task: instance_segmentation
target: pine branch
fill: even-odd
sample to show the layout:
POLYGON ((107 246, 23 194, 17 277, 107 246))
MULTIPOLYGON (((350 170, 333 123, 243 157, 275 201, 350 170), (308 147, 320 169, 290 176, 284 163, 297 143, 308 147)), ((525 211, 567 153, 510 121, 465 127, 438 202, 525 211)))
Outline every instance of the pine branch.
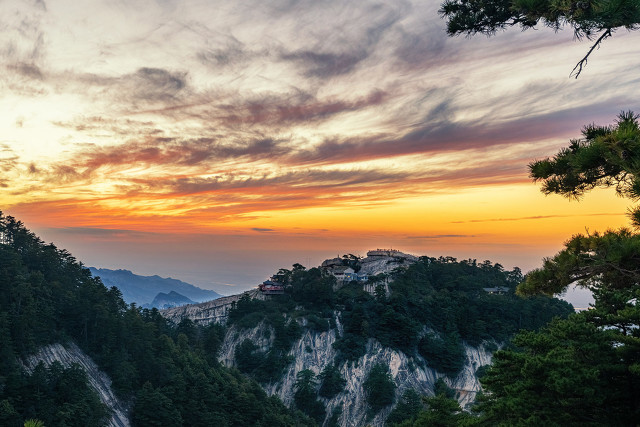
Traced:
POLYGON ((605 32, 601 34, 599 38, 596 41, 591 47, 585 56, 575 66, 570 74, 570 78, 575 75, 576 80, 584 68, 583 67, 587 65, 588 58, 595 48, 599 46, 604 40, 612 35, 612 29, 608 28, 605 32))

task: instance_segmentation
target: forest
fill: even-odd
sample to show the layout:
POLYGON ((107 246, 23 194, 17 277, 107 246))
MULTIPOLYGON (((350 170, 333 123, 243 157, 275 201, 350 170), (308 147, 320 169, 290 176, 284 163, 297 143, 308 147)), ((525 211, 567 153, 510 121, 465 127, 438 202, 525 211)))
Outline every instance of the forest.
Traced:
POLYGON ((306 269, 298 264, 291 270, 281 269, 279 273, 287 284, 284 296, 272 298, 266 301, 241 299, 229 314, 229 324, 244 327, 254 327, 264 319, 274 329, 276 338, 273 348, 265 354, 254 354, 251 343, 244 343, 237 355, 240 369, 251 374, 259 381, 266 382, 278 375, 288 362, 285 356, 294 340, 300 336, 300 324, 320 332, 335 328, 334 315, 338 312, 344 331, 333 346, 339 351, 336 363, 352 362, 364 355, 366 341, 373 337, 385 346, 402 351, 408 355, 420 354, 439 371, 455 377, 464 360, 463 341, 474 346, 486 341, 503 343, 520 329, 532 330, 541 327, 557 316, 567 317, 573 307, 563 301, 542 296, 522 298, 515 295, 515 288, 523 278, 519 270, 505 271, 501 265, 488 262, 478 263, 474 260, 458 261, 452 257, 440 258, 422 257, 419 262, 404 270, 398 271, 390 285, 391 291, 387 298, 381 285, 374 296, 364 291, 361 284, 353 282, 334 291, 335 277, 319 268, 306 269), (483 289, 492 287, 502 287, 510 290, 503 294, 490 294, 483 289))
POLYGON ((25 420, 38 419, 48 426, 76 426, 103 425, 107 419, 107 410, 87 384, 84 372, 76 366, 65 368, 60 365, 38 366, 30 375, 21 367, 19 359, 50 343, 74 341, 111 377, 116 393, 126 401, 133 402, 130 421, 137 426, 233 426, 244 425, 283 426, 314 425, 313 421, 298 411, 292 412, 276 397, 267 396, 259 384, 235 370, 225 368, 218 363, 216 355, 224 335, 222 326, 196 327, 189 319, 172 326, 155 309, 149 310, 125 304, 117 287, 107 288, 68 252, 44 243, 15 218, 0 214, 0 308, 0 426, 22 426, 25 420))
MULTIPOLYGON (((273 345, 264 353, 247 339, 235 351, 238 370, 221 367, 216 357, 225 334, 225 327, 217 324, 201 327, 186 319, 175 326, 156 311, 125 304, 117 288, 107 288, 66 251, 44 243, 13 217, 0 215, 0 277, 0 423, 17 426, 29 419, 41 420, 47 425, 102 425, 109 414, 87 383, 86 376, 77 366, 41 365, 28 374, 18 360, 48 343, 75 341, 112 379, 116 393, 131 404, 132 425, 315 425, 326 417, 321 398, 329 398, 342 391, 344 383, 338 368, 345 363, 354 363, 364 354, 366 341, 371 338, 409 355, 420 355, 433 369, 454 377, 461 367, 463 343, 501 346, 513 337, 510 344, 495 353, 494 364, 481 374, 485 393, 469 413, 462 411, 443 384, 433 397, 421 397, 405 391, 390 418, 390 424, 418 425, 449 420, 447 425, 501 425, 538 424, 603 425, 614 419, 616 425, 632 425, 638 418, 638 375, 636 282, 618 270, 611 272, 607 257, 616 256, 620 262, 633 262, 637 241, 633 235, 614 233, 573 238, 562 254, 546 261, 545 267, 524 277, 518 269, 507 271, 499 264, 442 257, 423 257, 411 267, 394 272, 388 295, 381 284, 371 296, 356 282, 335 288, 335 278, 318 268, 306 269, 298 264, 278 272, 286 283, 285 294, 266 300, 240 299, 229 315, 229 324, 250 329, 263 321, 274 333, 273 345), (321 374, 301 370, 296 385, 295 409, 288 409, 276 396, 269 397, 259 385, 276 380, 291 361, 288 350, 305 329, 324 331, 335 328, 336 313, 343 324, 343 332, 334 344, 339 356, 321 374), (574 315, 568 303, 539 294, 535 288, 549 282, 548 272, 570 268, 591 271, 599 280, 587 275, 581 279, 594 291, 596 302, 594 309, 574 315), (505 294, 490 294, 483 288, 501 286, 505 294), (593 253, 588 260, 578 256, 585 248, 593 253), (606 243, 606 254, 598 249, 606 243)), ((382 364, 369 371, 364 387, 372 414, 394 402, 395 384, 382 364)), ((339 415, 338 411, 327 418, 333 426, 339 415)))
MULTIPOLYGON (((117 395, 129 404, 133 426, 291 426, 336 425, 341 407, 328 414, 322 401, 342 392, 346 384, 339 367, 357 364, 372 340, 404 353, 449 377, 461 371, 464 345, 482 345, 495 350, 492 365, 478 370, 484 390, 470 410, 463 411, 443 380, 436 383, 433 396, 421 396, 411 388, 399 395, 388 365, 376 364, 367 372, 363 387, 371 415, 394 405, 386 424, 402 426, 640 426, 640 205, 640 116, 625 107, 609 125, 586 124, 579 135, 551 157, 534 160, 528 165, 530 176, 546 194, 581 199, 597 188, 607 188, 630 200, 629 228, 568 235, 560 252, 543 260, 541 267, 523 275, 519 269, 508 271, 501 264, 443 257, 422 257, 414 265, 371 280, 378 285, 372 295, 355 282, 339 287, 332 276, 319 269, 296 265, 278 272, 286 287, 284 295, 265 300, 240 299, 229 314, 229 326, 243 329, 265 325, 274 338, 266 351, 250 340, 240 343, 234 354, 237 370, 220 365, 217 357, 228 328, 221 325, 198 326, 188 319, 172 325, 158 311, 125 303, 118 288, 105 286, 67 251, 42 241, 15 217, 0 214, 0 425, 92 426, 105 424, 110 416, 79 365, 40 364, 28 372, 20 362, 46 344, 74 342, 111 377, 117 395), (262 387, 278 378, 291 362, 290 348, 305 330, 321 331, 341 329, 334 346, 338 357, 320 373, 302 369, 296 376, 293 408, 287 408, 279 398, 267 394, 262 387), (552 297, 575 285, 591 290, 595 300, 590 310, 573 314, 571 306, 552 297), (497 287, 507 289, 497 295, 484 289, 497 287)), ((617 32, 640 29, 640 0, 444 0, 439 12, 446 21, 448 35, 490 35, 512 27, 528 30, 546 26, 556 31, 568 26, 578 40, 590 40, 584 55, 567 74, 576 79, 586 73, 589 60, 617 32)), ((38 67, 17 59, 5 68, 42 81, 49 75, 38 67)), ((362 65, 358 55, 350 62, 347 54, 339 54, 331 78, 362 65)), ((301 52, 277 57, 321 63, 333 55, 301 52)), ((172 77, 170 72, 144 66, 135 77, 172 77)), ((30 175, 44 172, 43 168, 27 164, 30 175)), ((327 72, 324 67, 306 71, 313 77, 327 72)), ((171 78, 180 91, 185 84, 181 78, 171 78)), ((522 134, 524 139, 534 142, 537 135, 522 134)), ((376 38, 374 31, 367 31, 368 40, 376 38)), ((22 127, 24 119, 18 118, 15 126, 22 127)), ((255 227, 256 233, 273 230, 255 227)), ((264 139, 267 149, 273 141, 264 139)))
MULTIPOLYGON (((482 380, 485 393, 475 409, 483 425, 637 425, 640 421, 640 274, 640 207, 636 205, 627 209, 632 228, 570 235, 559 254, 544 259, 542 267, 531 271, 517 289, 519 295, 559 294, 574 285, 589 289, 595 300, 590 310, 572 315, 563 320, 557 319, 536 332, 522 332, 513 339, 511 347, 495 353, 493 363, 482 380)), ((446 0, 441 4, 440 15, 446 19, 448 35, 491 35, 510 27, 519 27, 524 30, 545 26, 558 30, 569 26, 578 40, 585 38, 592 41, 591 46, 569 74, 578 79, 592 55, 618 30, 637 30, 640 26, 640 2, 623 0, 596 2, 568 2, 553 0, 534 2, 515 0, 446 0)), ((579 200, 592 190, 599 188, 613 188, 617 194, 637 202, 640 195, 640 117, 632 111, 621 111, 612 125, 587 124, 583 127, 581 137, 573 139, 553 156, 529 163, 530 178, 541 184, 542 193, 579 200)))

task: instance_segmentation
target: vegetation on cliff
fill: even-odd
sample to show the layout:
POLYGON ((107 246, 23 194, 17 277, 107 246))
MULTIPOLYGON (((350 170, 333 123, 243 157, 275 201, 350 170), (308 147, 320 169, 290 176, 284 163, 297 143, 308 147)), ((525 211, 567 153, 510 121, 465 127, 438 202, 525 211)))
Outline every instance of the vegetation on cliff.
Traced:
POLYGON ((399 350, 410 356, 421 354, 430 366, 453 377, 458 373, 464 362, 464 343, 477 346, 483 342, 504 342, 521 329, 532 330, 541 327, 557 316, 566 317, 573 310, 567 302, 542 296, 523 298, 515 295, 515 288, 523 278, 519 268, 508 272, 499 264, 469 260, 458 261, 452 257, 438 258, 422 257, 419 261, 405 270, 395 272, 388 297, 384 291, 371 294, 364 291, 361 283, 353 282, 337 288, 334 277, 318 268, 306 269, 298 264, 291 270, 280 269, 279 274, 285 284, 285 294, 274 296, 267 300, 241 299, 229 313, 229 324, 245 328, 256 327, 261 321, 271 328, 275 338, 269 350, 258 352, 251 343, 244 343, 235 351, 239 368, 263 382, 272 381, 288 364, 287 353, 304 328, 319 331, 325 331, 336 327, 336 314, 343 327, 334 345, 338 353, 336 364, 354 361, 365 354, 367 340, 374 337, 384 346, 399 350), (500 288, 500 294, 490 293, 493 288, 500 288))

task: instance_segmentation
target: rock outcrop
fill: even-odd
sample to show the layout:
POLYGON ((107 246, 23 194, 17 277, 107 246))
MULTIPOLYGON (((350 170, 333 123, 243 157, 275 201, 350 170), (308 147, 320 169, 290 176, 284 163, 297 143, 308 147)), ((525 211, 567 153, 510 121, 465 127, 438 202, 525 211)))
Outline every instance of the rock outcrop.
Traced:
POLYGON ((395 250, 378 249, 367 253, 367 257, 360 260, 359 263, 361 267, 360 271, 369 275, 374 275, 388 273, 397 268, 405 268, 418 261, 418 257, 395 250))
MULTIPOLYGON (((411 388, 424 395, 433 395, 436 381, 441 377, 449 387, 455 390, 458 400, 463 407, 472 402, 481 388, 475 371, 481 366, 491 364, 491 352, 483 347, 465 346, 466 359, 464 367, 455 378, 449 378, 429 367, 428 362, 419 356, 410 357, 399 351, 384 347, 374 339, 369 339, 366 354, 354 363, 347 363, 340 367, 341 374, 347 381, 344 391, 331 399, 322 399, 329 416, 337 406, 342 406, 342 414, 339 420, 340 426, 361 426, 365 425, 382 426, 392 410, 392 406, 383 409, 372 419, 367 419, 367 405, 363 384, 371 368, 378 363, 388 365, 396 386, 396 402, 399 401, 404 391, 411 388)), ((309 369, 318 374, 335 359, 336 353, 332 346, 340 329, 339 327, 326 332, 307 331, 294 344, 289 354, 295 358, 278 382, 265 385, 267 393, 277 395, 289 406, 293 404, 294 385, 297 373, 305 369, 309 369)), ((263 351, 268 349, 272 341, 272 336, 262 323, 257 328, 247 329, 238 329, 233 325, 228 331, 220 353, 220 362, 227 366, 235 366, 234 354, 235 348, 246 339, 250 339, 263 351)))
POLYGON ((229 311, 234 303, 238 301, 242 296, 247 295, 251 298, 265 298, 256 288, 255 289, 244 293, 220 298, 202 303, 185 305, 168 309, 161 310, 162 315, 176 324, 180 322, 183 318, 190 318, 195 324, 202 325, 206 325, 213 322, 224 324, 226 323, 229 311))
MULTIPOLYGON (((420 394, 433 395, 436 382, 441 377, 447 385, 456 392, 456 397, 463 408, 470 405, 481 388, 476 373, 480 367, 491 363, 492 352, 483 346, 477 347, 465 345, 465 365, 456 377, 450 378, 430 367, 429 362, 419 355, 410 357, 402 352, 383 346, 374 339, 369 339, 364 356, 354 362, 343 364, 338 368, 347 382, 344 391, 331 399, 322 399, 329 417, 337 407, 343 407, 339 422, 341 426, 360 426, 365 425, 382 426, 392 410, 392 406, 383 409, 370 420, 367 416, 367 404, 363 384, 373 366, 379 363, 388 365, 396 386, 396 403, 407 389, 413 389, 420 394)), ((335 313, 336 328, 323 332, 307 330, 293 345, 289 353, 294 359, 278 381, 264 386, 269 395, 277 395, 289 406, 293 405, 294 389, 297 373, 308 368, 317 375, 328 365, 334 362, 337 354, 332 346, 339 335, 343 333, 339 314, 335 313)), ((366 258, 346 260, 356 261, 360 272, 369 276, 386 275, 362 284, 364 291, 374 293, 376 286, 383 285, 388 295, 390 291, 388 286, 396 271, 403 269, 418 261, 417 257, 388 249, 379 249, 368 253, 366 258)), ((256 289, 243 294, 222 298, 204 303, 178 307, 162 311, 163 315, 176 323, 186 317, 201 325, 213 322, 226 323, 229 311, 235 302, 244 295, 261 299, 269 298, 256 289)), ((230 367, 235 366, 235 348, 245 340, 250 339, 262 353, 268 351, 274 340, 274 333, 262 322, 256 328, 240 329, 235 325, 228 329, 219 356, 221 363, 230 367)), ((342 257, 323 261, 321 268, 332 274, 345 265, 342 257)), ((495 342, 490 346, 495 349, 495 342)))
POLYGON ((99 370, 97 366, 91 358, 87 355, 75 344, 70 343, 65 346, 58 344, 53 344, 43 347, 35 354, 27 358, 23 362, 25 369, 30 373, 41 361, 46 367, 56 361, 60 362, 63 366, 68 367, 75 363, 81 366, 86 373, 91 386, 97 393, 102 403, 106 405, 111 412, 111 417, 107 424, 110 427, 130 427, 128 407, 116 397, 111 388, 111 381, 105 373, 99 370))
MULTIPOLYGON (((217 298, 217 299, 196 304, 192 304, 160 310, 163 316, 177 324, 184 318, 188 318, 198 325, 206 325, 213 322, 225 324, 230 310, 234 302, 238 301, 242 296, 246 295, 254 299, 264 299, 270 297, 256 289, 251 290, 240 294, 217 298)), ((382 274, 388 274, 399 268, 406 268, 417 261, 418 257, 395 250, 380 249, 369 252, 367 257, 359 260, 360 272, 370 276, 382 274)), ((330 272, 333 267, 342 266, 342 258, 337 258, 323 261, 322 268, 330 272)), ((365 291, 373 294, 377 283, 366 283, 362 285, 365 291)), ((388 295, 390 278, 387 278, 383 283, 388 295)))

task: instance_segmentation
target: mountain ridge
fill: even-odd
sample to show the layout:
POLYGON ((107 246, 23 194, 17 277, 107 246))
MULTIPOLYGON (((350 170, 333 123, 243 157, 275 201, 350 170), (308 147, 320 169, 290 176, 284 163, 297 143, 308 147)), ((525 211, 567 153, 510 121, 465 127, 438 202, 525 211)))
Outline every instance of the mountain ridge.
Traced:
POLYGON ((151 306, 155 297, 160 293, 170 293, 172 290, 196 303, 212 300, 223 296, 214 291, 203 289, 178 279, 170 278, 164 278, 157 275, 149 276, 144 276, 136 274, 129 270, 123 269, 117 269, 115 270, 103 268, 89 267, 91 274, 95 277, 99 277, 106 287, 110 287, 115 286, 121 291, 124 301, 129 304, 134 302, 140 306, 147 304, 151 306))
POLYGON ((399 402, 407 391, 433 397, 440 382, 450 389, 461 406, 468 408, 480 390, 479 368, 491 364, 493 351, 502 347, 519 328, 536 328, 554 315, 566 315, 572 310, 566 302, 543 297, 525 300, 515 297, 515 285, 522 280, 521 270, 506 271, 500 264, 471 259, 459 261, 451 257, 417 257, 390 250, 370 251, 364 259, 350 255, 323 261, 322 266, 309 269, 295 263, 292 270, 281 269, 264 283, 277 284, 283 291, 273 295, 260 288, 204 303, 162 310, 161 314, 175 324, 181 324, 187 318, 193 325, 226 324, 227 328, 218 357, 223 366, 234 367, 259 381, 269 394, 277 396, 292 408, 298 408, 322 425, 358 426, 363 425, 382 426, 395 409, 393 403, 371 412, 372 404, 366 390, 366 380, 379 365, 385 367, 393 384, 392 402, 399 402), (305 411, 298 395, 301 375, 310 379, 321 388, 330 370, 345 382, 340 391, 330 397, 319 395, 315 407, 321 412, 305 411))
POLYGON ((196 304, 196 302, 181 294, 173 290, 168 293, 161 292, 157 294, 153 301, 149 304, 145 304, 141 307, 146 308, 152 308, 165 309, 180 306, 192 304, 196 304))

